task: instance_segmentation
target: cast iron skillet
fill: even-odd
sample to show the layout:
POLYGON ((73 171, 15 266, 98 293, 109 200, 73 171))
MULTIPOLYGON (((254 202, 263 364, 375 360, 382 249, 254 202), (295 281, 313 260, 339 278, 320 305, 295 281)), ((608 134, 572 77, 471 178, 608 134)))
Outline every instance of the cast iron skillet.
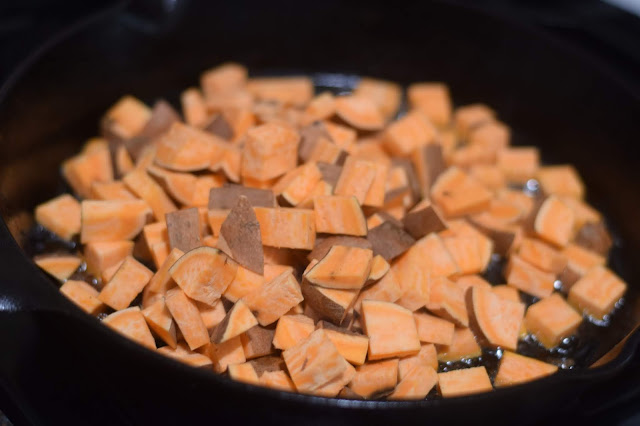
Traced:
POLYGON ((465 8, 436 2, 391 9, 376 4, 346 5, 326 0, 315 4, 266 2, 252 4, 165 2, 165 10, 149 9, 137 4, 133 11, 120 3, 76 25, 46 45, 26 62, 0 91, 0 188, 2 216, 11 226, 15 240, 2 220, 0 226, 0 404, 16 423, 147 424, 246 421, 287 424, 318 424, 459 422, 530 423, 574 402, 587 391, 594 402, 626 390, 602 388, 609 379, 624 374, 640 339, 637 333, 631 336, 615 359, 603 367, 564 372, 529 384, 470 397, 413 402, 369 402, 328 399, 273 391, 246 385, 176 363, 124 339, 73 307, 32 263, 16 243, 29 225, 22 214, 62 189, 55 178, 61 160, 75 152, 83 141, 96 134, 99 116, 121 95, 128 92, 148 101, 164 96, 175 102, 179 89, 196 84, 199 72, 222 61, 235 60, 261 72, 328 72, 371 75, 398 81, 441 80, 451 84, 456 104, 484 101, 496 109, 501 119, 513 126, 515 144, 538 144, 546 161, 574 163, 584 177, 591 202, 605 212, 615 235, 620 237, 612 259, 615 269, 632 287, 619 318, 620 326, 599 334, 580 359, 588 366, 627 334, 640 319, 637 294, 639 271, 640 228, 636 224, 640 201, 635 192, 640 182, 637 152, 639 98, 603 67, 531 30, 465 8))

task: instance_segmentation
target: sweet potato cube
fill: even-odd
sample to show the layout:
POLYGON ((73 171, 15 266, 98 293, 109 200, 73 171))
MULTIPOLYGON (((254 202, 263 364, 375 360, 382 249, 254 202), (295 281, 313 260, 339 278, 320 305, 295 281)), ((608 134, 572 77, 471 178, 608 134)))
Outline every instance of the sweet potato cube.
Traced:
POLYGON ((288 106, 302 106, 307 104, 313 96, 313 84, 310 78, 301 76, 295 76, 291 77, 273 77, 251 78, 247 84, 247 90, 259 100, 276 102, 288 106))
POLYGON ((309 317, 302 315, 283 315, 278 321, 273 339, 273 346, 279 349, 285 350, 295 346, 301 341, 307 338, 315 329, 314 321, 309 317))
POLYGON ((274 327, 263 327, 259 325, 256 325, 244 333, 240 336, 244 354, 247 360, 251 360, 257 358, 264 357, 273 353, 274 352, 274 348, 272 344, 275 336, 275 331, 274 327))
POLYGON ((491 288, 494 294, 498 295, 498 296, 510 301, 515 302, 521 302, 518 289, 511 287, 507 285, 496 285, 491 288))
POLYGON ((255 213, 250 204, 248 198, 244 196, 240 196, 236 205, 230 212, 221 227, 218 243, 218 247, 230 256, 237 262, 244 267, 255 273, 262 275, 264 272, 264 256, 261 235, 261 228, 255 213))
POLYGON ((231 302, 235 302, 251 292, 259 288, 266 281, 264 277, 239 265, 235 277, 224 293, 225 298, 231 302))
POLYGON ((194 301, 188 298, 180 288, 173 288, 165 293, 165 303, 190 349, 194 350, 210 342, 210 338, 199 311, 194 301))
POLYGON ((356 290, 361 288, 368 278, 371 267, 371 262, 373 258, 373 254, 371 250, 357 247, 352 247, 336 245, 331 248, 325 257, 320 260, 313 268, 308 271, 305 277, 309 282, 323 287, 330 288, 348 290, 356 290))
POLYGON ((66 255, 62 256, 58 255, 47 255, 45 256, 40 256, 35 258, 34 261, 40 268, 57 279, 58 281, 63 282, 69 278, 78 268, 82 264, 82 259, 79 257, 71 255, 66 255))
POLYGON ((110 200, 112 201, 82 201, 81 206, 82 225, 81 228, 81 241, 83 244, 96 241, 117 241, 133 239, 140 232, 147 221, 148 216, 151 214, 151 210, 146 202, 140 200, 122 201, 110 200))
POLYGON ((451 122, 452 109, 452 105, 448 88, 445 84, 433 82, 429 83, 415 83, 409 86, 407 90, 407 95, 411 108, 419 110, 424 114, 438 127, 445 127, 451 122))
POLYGON ((545 272, 539 269, 525 261, 516 254, 510 257, 506 270, 506 276, 508 285, 512 286, 526 293, 541 298, 549 297, 554 290, 555 274, 545 272))
POLYGON ((141 312, 139 307, 136 306, 114 312, 105 318, 102 322, 126 337, 142 345, 152 349, 156 348, 154 339, 141 312))
POLYGON ((297 163, 297 153, 300 135, 293 127, 280 123, 268 123, 253 128, 247 131, 245 145, 242 157, 242 176, 259 180, 267 180, 276 178, 295 168, 297 163))
POLYGON ((246 362, 241 364, 235 364, 229 365, 228 369, 229 375, 232 379, 243 382, 253 384, 259 384, 259 379, 257 374, 251 363, 246 362))
POLYGON ((466 296, 467 310, 470 316, 470 326, 477 336, 478 334, 489 346, 496 347, 501 347, 512 350, 516 350, 519 335, 525 311, 525 304, 518 302, 513 302, 505 299, 497 295, 489 289, 474 287, 467 291, 466 296))
POLYGON ((177 345, 176 332, 176 326, 163 298, 159 298, 149 306, 142 310, 142 313, 145 318, 150 329, 168 345, 175 349, 177 345))
POLYGON ((494 381, 495 387, 501 387, 514 385, 524 383, 550 375, 556 372, 558 368, 557 366, 543 362, 537 359, 531 358, 508 351, 505 351, 502 356, 497 374, 494 381))
POLYGON ((261 325, 266 326, 276 321, 285 314, 292 308, 300 303, 303 299, 299 284, 294 277, 291 271, 286 271, 278 276, 242 298, 244 302, 254 314, 261 325))
POLYGON ((530 306, 527 310, 525 317, 525 325, 527 330, 532 333, 543 346, 550 348, 557 346, 563 339, 574 334, 582 321, 582 317, 565 301, 561 295, 555 293, 550 296, 530 306))
MULTIPOLYGON (((335 113, 335 96, 329 92, 322 92, 311 100, 307 105, 303 113, 300 124, 304 126, 313 125, 314 122, 332 117, 335 113)), ((301 158, 306 161, 305 157, 301 155, 301 158)))
POLYGON ((439 232, 447 229, 444 220, 428 200, 424 200, 407 213, 402 220, 404 226, 408 233, 415 239, 419 239, 433 232, 439 232))
POLYGON ((607 268, 603 266, 596 266, 590 270, 570 288, 568 300, 578 310, 597 319, 602 319, 612 311, 615 305, 626 292, 627 286, 621 279, 607 268))
POLYGON ((151 271, 132 257, 128 256, 109 282, 105 285, 99 295, 99 299, 106 304, 116 310, 126 309, 149 282, 153 275, 151 271))
POLYGON ((461 274, 475 274, 480 273, 484 270, 486 265, 485 260, 480 252, 480 248, 478 242, 478 238, 474 236, 455 236, 443 238, 444 245, 454 260, 461 274))
POLYGON ((167 229, 169 241, 169 245, 171 249, 177 248, 185 253, 201 245, 200 232, 200 220, 199 213, 197 208, 191 208, 173 212, 166 214, 167 229))
POLYGON ((356 365, 360 365, 364 364, 367 355, 369 339, 363 335, 349 330, 345 328, 338 327, 325 321, 319 321, 317 327, 325 330, 327 336, 334 344, 338 350, 338 351, 349 363, 356 365))
MULTIPOLYGON (((359 290, 343 290, 330 288, 326 288, 312 284, 304 278, 301 285, 302 292, 306 305, 312 308, 319 316, 328 320, 335 324, 341 324, 348 316, 354 304, 359 290)), ((312 261, 311 266, 316 261, 312 261)))
POLYGON ((404 230, 400 224, 396 224, 394 220, 386 220, 381 224, 370 229, 368 232, 367 238, 371 243, 374 255, 381 255, 386 261, 391 261, 404 253, 415 243, 415 239, 404 230))
POLYGON ((218 373, 224 373, 230 365, 243 364, 246 360, 241 340, 241 336, 237 336, 217 345, 212 343, 204 348, 207 348, 209 355, 213 362, 214 366, 214 370, 218 373))
POLYGON ((434 369, 429 366, 417 365, 410 370, 409 370, 388 398, 392 400, 403 399, 424 399, 438 381, 438 375, 434 369))
POLYGON ((109 129, 122 139, 128 139, 138 134, 144 128, 151 116, 151 111, 149 107, 133 96, 127 95, 119 99, 117 103, 110 108, 105 115, 105 119, 109 122, 109 129))
POLYGON ((452 341, 450 345, 437 346, 438 354, 438 360, 443 362, 458 361, 463 359, 467 359, 479 357, 481 354, 481 348, 478 344, 472 331, 468 328, 462 328, 456 327, 454 333, 452 341))
POLYGON ((542 167, 538 170, 536 177, 544 193, 550 195, 565 196, 580 199, 584 198, 584 185, 578 173, 574 167, 570 165, 558 165, 542 167))
POLYGON ((452 322, 421 312, 414 312, 414 317, 419 338, 421 342, 445 345, 449 345, 452 343, 455 327, 455 326, 452 322))
POLYGON ((384 135, 384 146, 390 153, 396 156, 406 156, 410 154, 420 146, 425 145, 434 141, 436 137, 436 130, 424 113, 418 110, 413 110, 406 115, 390 124, 386 129, 384 135))
POLYGON ((207 220, 212 232, 215 237, 219 237, 221 227, 224 222, 230 211, 231 210, 225 209, 209 209, 207 212, 207 220))
POLYGON ((384 80, 363 77, 354 90, 353 94, 358 97, 364 97, 369 99, 375 104, 382 115, 385 119, 389 119, 397 113, 402 97, 402 88, 396 83, 384 80))
POLYGON ((170 274, 170 269, 175 263, 179 259, 185 254, 180 249, 173 249, 168 255, 167 257, 150 280, 145 290, 146 291, 160 294, 164 294, 168 290, 176 285, 170 274))
POLYGON ((91 186, 91 199, 102 200, 134 200, 136 199, 135 195, 128 190, 122 181, 104 182, 94 181, 91 186))
POLYGON ((379 280, 390 270, 390 265, 381 255, 377 255, 372 258, 371 264, 371 269, 369 275, 367 279, 367 283, 372 283, 379 280))
POLYGON ((353 308, 360 313, 362 300, 376 300, 394 303, 402 296, 402 289, 396 278, 394 271, 391 269, 377 282, 361 291, 353 308))
POLYGON ((365 332, 369 339, 369 360, 375 360, 415 354, 420 350, 420 341, 418 336, 415 322, 411 311, 393 303, 369 300, 363 300, 362 305, 362 313, 365 332))
POLYGON ((165 242, 158 242, 153 245, 150 250, 151 256, 155 266, 158 268, 163 264, 167 257, 170 251, 169 244, 165 242))
POLYGON ((80 203, 74 198, 68 194, 63 194, 36 207, 35 214, 36 221, 46 228, 65 240, 71 240, 72 237, 80 232, 81 226, 81 212, 80 203))
POLYGON ((483 366, 464 369, 456 370, 438 374, 438 387, 440 392, 444 398, 454 397, 467 395, 489 391, 493 389, 491 382, 487 373, 486 368, 483 366))
POLYGON ((333 196, 322 196, 314 198, 315 222, 315 226, 317 232, 358 236, 367 236, 367 225, 364 215, 356 198, 355 197, 333 196))
POLYGON ((581 275, 583 275, 596 266, 604 266, 606 263, 606 258, 592 251, 583 248, 570 242, 562 251, 562 255, 567 259, 568 265, 574 271, 581 275))
POLYGON ((498 152, 497 157, 497 166, 503 172, 506 179, 510 182, 520 184, 524 184, 530 179, 535 178, 539 167, 539 152, 537 148, 533 147, 513 147, 504 149, 498 152))
POLYGON ((225 145, 224 141, 207 132, 187 125, 179 122, 174 122, 171 126, 169 130, 158 138, 156 145, 155 164, 161 167, 171 170, 181 172, 186 172, 202 170, 208 169, 216 152, 220 152, 225 145))
POLYGON ((558 246, 563 247, 567 245, 572 235, 572 231, 574 226, 575 216, 573 210, 557 198, 553 196, 546 199, 541 206, 535 218, 534 227, 535 232, 542 238, 547 241, 558 246))
POLYGON ((308 337, 295 346, 284 351, 283 355, 287 368, 296 387, 299 392, 314 393, 324 396, 334 396, 341 390, 343 386, 350 382, 355 374, 355 370, 340 354, 335 346, 327 336, 324 330, 320 329, 315 331, 308 337))
POLYGON ((190 173, 182 173, 169 171, 156 166, 149 166, 147 169, 148 174, 158 181, 160 185, 166 192, 170 196, 179 203, 183 205, 192 205, 194 200, 194 191, 196 187, 198 179, 196 176, 190 173))
POLYGON ((106 307, 98 298, 98 291, 89 284, 83 281, 67 280, 60 288, 60 292, 62 293, 76 305, 89 314, 94 315, 102 311, 106 307))
POLYGON ((260 232, 263 245, 280 248, 302 249, 309 250, 313 249, 316 235, 316 220, 314 211, 304 209, 255 207, 254 210, 258 221, 260 225, 260 232))
POLYGON ((478 275, 466 275, 460 276, 455 279, 455 284, 466 294, 467 289, 474 287, 478 287, 488 289, 492 288, 491 284, 484 279, 478 275))
POLYGON ((242 300, 239 300, 229 311, 221 322, 216 326, 211 335, 211 341, 216 344, 222 343, 230 339, 240 335, 258 324, 257 321, 252 313, 242 300))
POLYGON ((84 198, 89 198, 92 194, 91 187, 93 182, 109 182, 113 181, 113 168, 109 148, 106 141, 102 141, 99 146, 89 152, 85 151, 65 161, 62 165, 62 172, 64 177, 76 194, 84 198))
POLYGON ((208 331, 211 333, 216 326, 225 318, 226 314, 224 304, 221 300, 212 307, 208 305, 201 302, 196 302, 196 306, 197 306, 199 310, 204 324, 208 331))
POLYGON ((192 351, 183 343, 179 343, 176 348, 172 348, 169 346, 165 346, 157 350, 157 352, 188 365, 198 368, 209 370, 212 368, 212 360, 206 355, 192 351))
MULTIPOLYGON (((469 145, 472 146, 481 148, 494 154, 498 151, 506 148, 509 146, 510 142, 511 133, 509 128, 501 122, 492 120, 484 123, 470 131, 469 138, 469 145)), ((493 163, 495 158, 491 158, 493 163)))
POLYGON ((558 275, 567 265, 567 257, 552 247, 539 240, 530 238, 526 238, 521 241, 518 253, 521 259, 546 272, 550 272, 558 275))
POLYGON ((131 191, 147 203, 154 213, 156 220, 163 221, 167 213, 171 213, 177 209, 175 205, 160 186, 143 170, 136 169, 124 176, 123 181, 127 187, 131 191))
POLYGON ((420 190, 423 196, 428 197, 433 186, 441 174, 446 170, 447 166, 445 160, 442 145, 435 143, 431 143, 421 146, 414 150, 411 155, 411 161, 420 190))
POLYGON ((358 159, 352 156, 348 156, 342 168, 342 171, 334 189, 334 194, 341 196, 353 196, 357 199, 359 204, 363 205, 370 189, 376 178, 377 172, 376 164, 369 161, 358 159))
POLYGON ((181 93, 180 100, 184 117, 187 124, 197 127, 203 127, 207 120, 208 114, 206 104, 201 92, 196 88, 188 88, 181 93))
POLYGON ((272 190, 278 194, 292 206, 296 206, 306 200, 313 191, 317 183, 322 179, 322 175, 315 162, 311 162, 302 165, 290 171, 277 181, 272 190))
POLYGON ((207 96, 227 92, 234 92, 246 86, 248 70, 243 66, 236 63, 228 62, 206 71, 201 75, 200 82, 204 92, 207 96))
POLYGON ((430 367, 436 371, 438 370, 438 359, 435 344, 422 344, 421 348, 418 354, 404 357, 399 360, 398 371, 398 376, 401 381, 413 367, 417 365, 421 365, 430 367))
POLYGON ((160 242, 169 243, 168 231, 166 222, 165 221, 161 222, 155 222, 144 226, 142 233, 147 247, 151 252, 151 248, 157 243, 160 242))
POLYGON ((262 386, 279 390, 294 392, 297 391, 293 382, 286 372, 281 370, 279 371, 271 371, 265 372, 260 376, 259 380, 259 384, 262 386))
POLYGON ((444 277, 432 277, 430 283, 430 296, 429 301, 426 306, 431 312, 452 322, 459 326, 466 327, 469 325, 469 318, 465 301, 465 294, 461 288, 444 277))
POLYGON ((356 367, 356 373, 349 384, 349 388, 361 397, 366 399, 379 396, 392 391, 396 386, 398 379, 398 359, 390 359, 381 361, 369 363, 356 367))
POLYGON ((336 115, 345 122, 356 129, 367 131, 373 131, 380 130, 384 127, 385 121, 384 117, 374 101, 371 98, 363 96, 348 95, 344 96, 340 96, 335 99, 335 103, 336 115))
POLYGON ((496 113, 484 104, 470 104, 457 108, 454 115, 455 127, 457 133, 460 138, 465 139, 467 138, 471 130, 481 125, 494 119, 496 113))
POLYGON ((464 172, 456 167, 450 167, 438 177, 431 190, 431 195, 436 204, 441 208, 446 217, 452 218, 480 212, 489 208, 492 195, 489 190, 469 176, 464 172))

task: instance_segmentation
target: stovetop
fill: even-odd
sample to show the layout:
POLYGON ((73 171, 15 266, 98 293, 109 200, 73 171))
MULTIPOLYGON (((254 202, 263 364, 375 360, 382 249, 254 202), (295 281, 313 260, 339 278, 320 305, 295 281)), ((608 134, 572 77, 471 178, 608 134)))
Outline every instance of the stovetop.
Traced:
MULTIPOLYGON (((452 3, 466 3, 484 9, 493 14, 534 26, 571 45, 612 78, 619 81, 640 97, 640 18, 609 4, 593 0, 570 1, 562 0, 543 2, 530 0, 520 1, 498 0, 478 1, 448 0, 452 3)), ((119 0, 68 0, 63 3, 40 0, 3 0, 0 4, 0 82, 4 82, 10 75, 13 69, 26 59, 28 55, 64 28, 93 12, 119 0)), ((585 397, 564 411, 547 420, 543 424, 575 424, 640 425, 640 368, 640 359, 636 359, 626 375, 607 384, 606 401, 602 400, 602 393, 585 397), (633 389, 629 392, 618 392, 619 389, 633 389)), ((0 413, 0 426, 10 426, 10 421, 0 413)))

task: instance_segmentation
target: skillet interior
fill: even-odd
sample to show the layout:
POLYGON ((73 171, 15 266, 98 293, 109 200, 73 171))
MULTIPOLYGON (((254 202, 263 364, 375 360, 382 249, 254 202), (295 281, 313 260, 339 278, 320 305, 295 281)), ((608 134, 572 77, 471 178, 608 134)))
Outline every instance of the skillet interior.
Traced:
MULTIPOLYGON (((85 139, 97 133, 98 116, 123 93, 132 93, 148 101, 164 95, 174 102, 181 88, 197 83, 199 71, 230 58, 262 72, 315 71, 362 73, 406 83, 419 80, 442 80, 450 84, 457 104, 481 101, 493 106, 504 121, 514 127, 514 144, 538 144, 546 161, 575 163, 586 181, 590 202, 605 212, 620 243, 613 254, 614 269, 635 288, 639 271, 633 255, 640 246, 640 230, 635 224, 635 211, 640 203, 632 194, 640 181, 633 138, 637 125, 630 120, 638 115, 638 98, 594 66, 543 39, 494 19, 440 3, 414 6, 414 10, 390 10, 370 6, 348 10, 330 2, 303 11, 290 4, 285 11, 273 3, 253 5, 250 15, 234 4, 191 4, 178 2, 174 12, 153 21, 127 14, 110 15, 90 25, 84 32, 52 48, 31 68, 26 70, 0 107, 0 191, 5 219, 32 208, 61 189, 53 178, 62 159, 72 154, 85 139)), ((122 340, 105 331, 96 332, 94 321, 57 315, 55 322, 45 320, 49 314, 21 316, 24 328, 35 330, 38 350, 78 340, 69 335, 60 339, 61 329, 81 335, 87 347, 69 350, 78 366, 94 364, 81 357, 107 362, 106 353, 131 366, 144 365, 148 354, 136 348, 123 353, 118 352, 130 342, 107 343, 122 340), (104 358, 94 356, 98 347, 104 358)), ((505 403, 537 389, 554 389, 553 403, 570 397, 552 380, 494 394, 449 401, 384 405, 409 414, 424 406, 431 406, 430 415, 450 415, 458 403, 485 407, 491 401, 505 403)), ((198 388, 227 399, 234 394, 246 402, 248 394, 256 407, 263 407, 268 399, 288 406, 287 417, 301 414, 294 401, 315 401, 315 407, 348 404, 307 397, 301 398, 228 384, 211 391, 211 378, 193 376, 198 388)), ((581 362, 586 366, 620 340, 635 323, 637 312, 635 290, 616 320, 621 322, 584 349, 581 362)), ((156 360, 178 384, 183 370, 162 360, 156 360)), ((120 400, 107 410, 123 411, 123 418, 135 418, 140 414, 126 409, 131 406, 120 400)), ((41 286, 45 282, 23 258, 18 261, 41 286)), ((137 379, 151 381, 160 379, 142 370, 137 379)), ((51 365, 36 354, 33 367, 51 365)), ((511 414, 525 409, 526 403, 506 410, 511 414)), ((52 383, 64 379, 48 371, 52 383)), ((573 374, 573 387, 585 375, 573 374)), ((36 381, 33 372, 16 372, 36 381)), ((181 401, 188 407, 196 399, 181 401)), ((26 228, 15 222, 18 233, 26 228)), ((60 302, 69 311, 74 311, 68 303, 60 302)), ((104 366, 110 374, 118 373, 104 366)))

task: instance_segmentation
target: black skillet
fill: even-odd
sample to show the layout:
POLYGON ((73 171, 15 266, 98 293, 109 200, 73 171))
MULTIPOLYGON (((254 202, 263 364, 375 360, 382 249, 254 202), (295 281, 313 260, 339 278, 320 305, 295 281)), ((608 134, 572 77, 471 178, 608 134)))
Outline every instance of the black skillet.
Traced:
POLYGON ((0 220, 0 406, 16 424, 166 424, 217 423, 225 421, 292 424, 415 423, 533 423, 569 406, 590 408, 630 389, 608 388, 609 381, 626 375, 640 337, 634 333, 614 360, 598 369, 586 368, 630 332, 640 317, 638 302, 640 231, 638 224, 640 172, 637 143, 640 97, 604 67, 530 29, 466 8, 439 2, 422 2, 402 7, 374 3, 302 2, 177 2, 118 4, 85 20, 51 40, 16 71, 0 93, 0 203, 3 219, 10 223, 15 240, 0 220), (60 191, 57 167, 89 137, 95 135, 100 114, 122 94, 131 93, 150 102, 161 96, 175 102, 181 88, 196 84, 200 71, 226 60, 235 60, 260 73, 320 72, 337 74, 337 81, 324 83, 341 87, 353 83, 349 75, 364 74, 399 81, 442 80, 450 84, 456 104, 485 101, 514 129, 514 144, 538 144, 546 161, 575 163, 587 184, 589 201, 604 211, 618 241, 611 259, 614 268, 632 287, 611 329, 595 331, 575 356, 576 368, 533 383, 471 397, 413 402, 360 402, 289 394, 249 386, 173 362, 120 337, 66 301, 19 247, 30 224, 23 213, 60 191), (591 402, 589 407, 579 406, 580 397, 591 402))

